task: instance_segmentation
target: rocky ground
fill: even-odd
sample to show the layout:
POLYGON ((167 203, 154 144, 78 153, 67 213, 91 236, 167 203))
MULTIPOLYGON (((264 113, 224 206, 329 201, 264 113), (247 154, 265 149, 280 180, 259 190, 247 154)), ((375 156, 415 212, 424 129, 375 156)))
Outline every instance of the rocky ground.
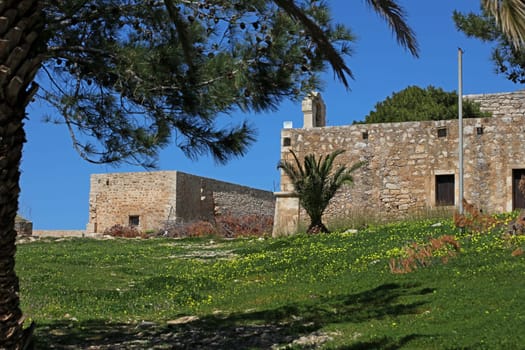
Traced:
MULTIPOLYGON (((314 349, 325 342, 333 338, 336 334, 327 334, 315 331, 301 335, 297 334, 297 324, 279 324, 237 325, 230 319, 225 319, 221 325, 220 318, 203 320, 190 316, 167 322, 166 326, 148 322, 142 322, 136 325, 116 324, 105 324, 93 322, 78 324, 65 322, 51 326, 37 327, 35 336, 37 348, 60 349, 88 349, 92 350, 111 349, 206 349, 212 350, 221 349, 285 349, 291 347, 305 349, 314 349)), ((309 325, 298 325, 306 330, 309 325)))

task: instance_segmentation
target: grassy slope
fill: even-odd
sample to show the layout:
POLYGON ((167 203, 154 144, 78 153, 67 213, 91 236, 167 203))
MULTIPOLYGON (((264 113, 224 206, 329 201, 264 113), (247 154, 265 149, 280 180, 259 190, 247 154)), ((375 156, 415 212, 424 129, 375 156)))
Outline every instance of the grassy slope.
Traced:
MULTIPOLYGON (((219 332, 224 338, 217 348, 229 348, 243 337, 250 338, 250 344, 240 348, 268 348, 270 343, 286 344, 306 334, 327 334, 332 338, 321 346, 330 349, 420 349, 498 349, 523 348, 525 340, 525 256, 513 257, 507 242, 500 239, 500 233, 461 237, 462 253, 445 264, 437 263, 408 274, 391 274, 388 267, 389 258, 399 253, 399 249, 412 242, 424 242, 431 236, 458 233, 449 223, 434 228, 428 220, 369 228, 356 234, 338 234, 311 236, 300 235, 281 239, 242 239, 231 241, 213 239, 171 240, 164 239, 103 241, 80 239, 57 242, 37 242, 20 245, 17 254, 17 271, 20 277, 22 305, 25 314, 38 323, 37 336, 43 347, 52 344, 102 344, 105 338, 118 337, 125 333, 134 338, 144 336, 136 326, 145 320, 164 325, 155 331, 158 337, 168 334, 192 334, 192 341, 219 332), (185 315, 199 315, 201 320, 187 325, 164 327, 165 322, 185 315)), ((514 245, 525 245, 525 240, 517 240, 514 245)))

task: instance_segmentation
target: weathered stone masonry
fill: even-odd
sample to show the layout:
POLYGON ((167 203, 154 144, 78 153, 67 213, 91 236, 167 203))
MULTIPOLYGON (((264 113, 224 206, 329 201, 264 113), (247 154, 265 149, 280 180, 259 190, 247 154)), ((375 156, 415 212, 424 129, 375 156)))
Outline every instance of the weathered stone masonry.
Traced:
MULTIPOLYGON (((458 178, 458 120, 370 124, 365 124, 331 127, 316 124, 310 120, 325 120, 324 116, 316 116, 313 106, 320 103, 318 95, 312 101, 303 103, 305 123, 311 127, 299 129, 283 129, 281 135, 281 158, 291 160, 290 150, 296 152, 301 160, 308 153, 326 154, 336 149, 346 149, 345 153, 338 158, 338 164, 351 165, 359 161, 366 161, 366 165, 354 173, 355 185, 350 187, 345 186, 336 196, 325 213, 326 219, 341 218, 353 211, 370 210, 393 216, 402 216, 414 211, 435 207, 442 203, 437 203, 438 192, 442 191, 441 182, 452 181, 453 191, 453 204, 457 204, 459 199, 458 178)), ((464 96, 480 103, 482 109, 493 113, 493 118, 464 119, 464 197, 487 212, 498 212, 509 211, 522 205, 512 179, 525 172, 525 91, 509 93, 464 96)), ((281 177, 281 192, 277 193, 274 235, 293 233, 299 222, 306 220, 304 211, 299 208, 298 201, 291 194, 293 187, 283 173, 281 177)))
POLYGON ((136 224, 140 230, 160 230, 169 222, 188 222, 196 220, 212 220, 216 214, 230 214, 236 216, 254 214, 267 216, 274 214, 274 198, 271 192, 251 188, 175 171, 157 171, 149 172, 98 174, 91 175, 89 206, 89 221, 86 231, 90 233, 100 233, 116 224, 127 226, 136 224))

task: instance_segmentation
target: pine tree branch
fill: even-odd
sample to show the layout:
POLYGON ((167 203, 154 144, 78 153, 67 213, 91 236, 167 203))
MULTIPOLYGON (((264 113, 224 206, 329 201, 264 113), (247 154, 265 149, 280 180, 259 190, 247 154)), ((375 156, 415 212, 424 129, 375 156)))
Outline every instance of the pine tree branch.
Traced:
POLYGON ((299 21, 306 29, 310 34, 312 39, 324 55, 331 65, 336 75, 345 87, 349 87, 348 81, 346 77, 347 75, 353 79, 353 74, 340 55, 330 42, 328 38, 319 26, 313 21, 297 6, 293 0, 275 0, 273 1, 291 17, 299 21))

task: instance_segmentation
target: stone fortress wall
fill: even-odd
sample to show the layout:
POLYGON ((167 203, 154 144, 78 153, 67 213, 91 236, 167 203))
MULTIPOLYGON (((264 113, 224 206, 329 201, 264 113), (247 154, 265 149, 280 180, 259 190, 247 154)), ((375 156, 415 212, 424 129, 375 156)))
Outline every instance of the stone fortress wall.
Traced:
MULTIPOLYGON (((325 214, 328 222, 356 211, 372 211, 393 217, 401 217, 415 211, 436 207, 442 204, 437 202, 438 192, 443 190, 440 184, 443 179, 452 180, 454 205, 459 201, 458 174, 458 120, 347 125, 329 127, 324 125, 325 115, 318 115, 326 110, 319 94, 303 101, 305 128, 283 129, 281 133, 281 159, 292 160, 291 149, 302 159, 306 154, 314 153, 318 156, 329 153, 336 149, 347 150, 335 160, 348 166, 360 161, 365 161, 366 165, 354 172, 354 186, 344 186, 330 204, 325 214)), ((511 93, 469 95, 464 97, 480 103, 482 110, 493 112, 493 118, 463 118, 464 132, 464 198, 486 212, 500 212, 513 210, 516 204, 515 175, 525 171, 525 90, 511 93)), ((282 173, 280 193, 276 193, 277 200, 273 235, 293 233, 299 223, 308 220, 292 193, 293 187, 286 176, 282 173)))
POLYGON ((89 210, 89 222, 86 229, 87 233, 102 233, 107 229, 117 224, 125 226, 136 226, 141 230, 158 230, 173 222, 189 222, 197 220, 212 220, 216 214, 247 215, 253 214, 260 215, 274 215, 274 198, 272 192, 260 190, 176 171, 154 171, 146 172, 95 174, 91 175, 90 183, 89 210))

